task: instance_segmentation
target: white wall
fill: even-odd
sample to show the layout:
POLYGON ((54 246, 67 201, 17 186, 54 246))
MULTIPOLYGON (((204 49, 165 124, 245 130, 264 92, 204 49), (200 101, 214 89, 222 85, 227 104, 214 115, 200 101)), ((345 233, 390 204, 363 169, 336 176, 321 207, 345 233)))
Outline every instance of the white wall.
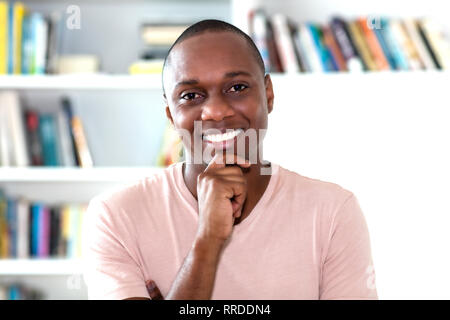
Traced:
POLYGON ((449 299, 450 273, 450 151, 449 147, 450 131, 450 97, 448 93, 449 73, 415 73, 376 73, 356 75, 309 75, 280 78, 274 76, 275 104, 273 111, 269 116, 269 127, 265 142, 265 158, 275 162, 306 176, 336 183, 355 193, 364 212, 370 232, 378 291, 380 299, 449 299))

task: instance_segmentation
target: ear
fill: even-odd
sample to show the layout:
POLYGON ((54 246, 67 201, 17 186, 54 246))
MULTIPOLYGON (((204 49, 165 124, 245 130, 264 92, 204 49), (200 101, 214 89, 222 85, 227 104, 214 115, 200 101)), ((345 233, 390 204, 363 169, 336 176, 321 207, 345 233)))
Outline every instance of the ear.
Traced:
POLYGON ((166 111, 167 120, 168 119, 170 121, 173 126, 174 126, 173 118, 172 117, 169 106, 167 104, 165 109, 166 111))
POLYGON ((266 94, 267 102, 268 113, 271 113, 272 109, 273 109, 274 95, 272 83, 271 78, 269 74, 266 74, 264 79, 265 85, 265 90, 266 94))

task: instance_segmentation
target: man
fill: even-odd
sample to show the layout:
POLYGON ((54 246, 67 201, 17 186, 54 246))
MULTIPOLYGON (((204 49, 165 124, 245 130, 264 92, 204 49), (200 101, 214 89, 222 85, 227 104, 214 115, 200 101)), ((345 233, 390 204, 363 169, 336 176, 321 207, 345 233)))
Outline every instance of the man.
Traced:
POLYGON ((163 74, 163 85, 167 116, 183 138, 186 160, 172 165, 161 172, 130 186, 98 196, 90 202, 85 226, 84 247, 86 265, 85 276, 90 298, 135 299, 149 298, 180 299, 377 299, 368 229, 355 195, 335 184, 308 178, 263 160, 262 147, 263 135, 256 135, 256 140, 246 133, 265 132, 268 125, 268 115, 273 109, 274 96, 270 75, 265 75, 263 61, 252 40, 244 33, 230 24, 215 20, 204 20, 189 27, 173 45, 166 59, 163 74))

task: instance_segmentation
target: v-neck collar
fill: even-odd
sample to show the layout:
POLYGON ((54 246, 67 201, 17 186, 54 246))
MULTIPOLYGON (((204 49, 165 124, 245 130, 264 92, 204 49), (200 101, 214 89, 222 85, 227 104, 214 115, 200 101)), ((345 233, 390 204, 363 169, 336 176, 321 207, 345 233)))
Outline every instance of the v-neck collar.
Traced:
MULTIPOLYGON (((271 162, 272 172, 269 182, 262 196, 257 203, 250 213, 243 221, 238 224, 234 226, 234 232, 238 232, 243 229, 253 221, 259 216, 260 212, 264 210, 262 209, 267 206, 279 178, 280 172, 279 174, 280 169, 279 165, 271 162)), ((175 186, 184 199, 191 207, 191 214, 193 214, 195 219, 198 219, 198 202, 189 190, 186 185, 184 179, 182 170, 184 161, 174 164, 173 170, 173 174, 174 182, 175 186)))

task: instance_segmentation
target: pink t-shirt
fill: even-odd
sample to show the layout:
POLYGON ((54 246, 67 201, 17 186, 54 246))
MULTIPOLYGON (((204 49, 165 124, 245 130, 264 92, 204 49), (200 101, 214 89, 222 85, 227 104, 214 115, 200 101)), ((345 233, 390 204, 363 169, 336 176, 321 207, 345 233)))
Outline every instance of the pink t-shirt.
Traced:
MULTIPOLYGON (((273 173, 265 192, 248 217, 235 227, 223 250, 219 263, 211 299, 378 299, 368 230, 365 219, 357 200, 352 193, 335 184, 305 177, 284 168, 272 162, 273 173)), ((84 278, 88 287, 89 299, 121 299, 131 297, 149 297, 144 282, 151 279, 155 281, 163 296, 167 295, 180 267, 192 244, 197 230, 198 214, 198 203, 185 185, 182 173, 182 161, 170 166, 151 176, 133 184, 103 193, 90 201, 83 231, 84 278)))

